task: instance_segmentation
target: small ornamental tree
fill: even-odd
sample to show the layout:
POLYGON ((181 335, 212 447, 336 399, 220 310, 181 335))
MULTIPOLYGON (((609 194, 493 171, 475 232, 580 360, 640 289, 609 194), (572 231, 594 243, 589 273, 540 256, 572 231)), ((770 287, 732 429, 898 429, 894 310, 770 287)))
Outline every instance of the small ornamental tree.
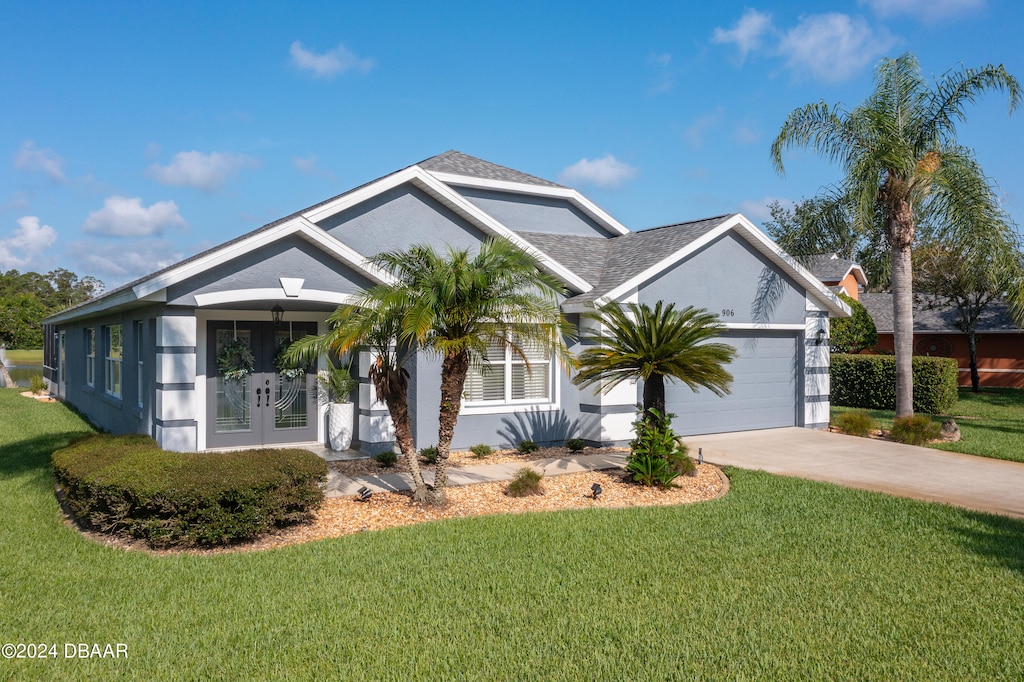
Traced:
POLYGON ((850 318, 835 318, 830 321, 830 331, 831 347, 834 352, 856 354, 863 350, 873 347, 877 341, 877 332, 876 327, 869 313, 861 303, 844 294, 839 294, 839 298, 850 306, 852 313, 850 318))

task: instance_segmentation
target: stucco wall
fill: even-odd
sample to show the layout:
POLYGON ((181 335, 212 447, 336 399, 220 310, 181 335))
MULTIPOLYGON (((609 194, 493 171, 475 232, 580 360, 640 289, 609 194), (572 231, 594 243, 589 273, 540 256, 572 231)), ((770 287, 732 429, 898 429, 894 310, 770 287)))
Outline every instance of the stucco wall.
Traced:
POLYGON ((512 193, 463 187, 454 188, 474 204, 512 230, 589 237, 607 237, 614 236, 567 200, 563 199, 520 195, 512 193))

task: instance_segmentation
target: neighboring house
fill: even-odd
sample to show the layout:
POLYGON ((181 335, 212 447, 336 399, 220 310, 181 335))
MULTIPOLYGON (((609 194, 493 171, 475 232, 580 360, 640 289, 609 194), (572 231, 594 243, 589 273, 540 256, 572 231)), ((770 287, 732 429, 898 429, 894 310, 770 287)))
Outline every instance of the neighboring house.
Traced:
MULTIPOLYGON (((977 359, 981 387, 1007 387, 1024 388, 1024 329, 1016 324, 1006 302, 996 302, 987 307, 976 325, 977 341, 977 359)), ((914 355, 948 357, 956 359, 959 367, 959 382, 961 386, 971 386, 967 335, 956 326, 958 315, 955 309, 932 309, 922 301, 916 300, 914 306, 914 355)), ((861 295, 860 301, 868 311, 876 326, 878 334, 877 350, 893 351, 893 313, 891 293, 869 293, 861 295)))
POLYGON ((860 292, 867 286, 867 278, 861 266, 850 260, 842 258, 833 252, 832 254, 816 254, 802 259, 807 268, 820 280, 835 293, 842 293, 855 300, 859 299, 860 292))
MULTIPOLYGON (((451 150, 334 197, 47 319, 46 375, 52 389, 98 425, 113 432, 150 433, 164 448, 185 451, 324 441, 326 407, 317 404, 314 373, 291 380, 275 372, 273 361, 280 340, 324 331, 327 314, 388 275, 367 264, 367 257, 419 243, 472 249, 488 236, 505 238, 536 256, 539 267, 562 281, 568 293, 561 306, 571 321, 585 328, 594 324, 579 315, 607 301, 654 303, 659 299, 706 308, 719 315, 727 328, 725 339, 738 349, 731 395, 724 398, 670 384, 667 409, 679 415, 674 425, 684 434, 789 426, 826 427, 829 417, 828 347, 820 341, 832 315, 849 315, 849 308, 739 213, 632 233, 575 190, 451 150), (253 350, 256 371, 247 378, 233 382, 218 374, 217 356, 225 344, 242 339, 253 350), (284 312, 280 324, 270 321, 275 306, 284 312)), ((593 444, 628 442, 642 386, 623 384, 605 396, 576 388, 550 357, 533 357, 529 373, 517 357, 500 352, 491 357, 488 372, 472 369, 453 445, 462 448, 476 443, 559 442, 576 435, 593 444)), ((417 448, 436 443, 440 360, 420 354, 410 363, 410 409, 417 448)), ((372 357, 362 352, 357 363, 360 380, 354 446, 370 453, 392 447, 389 414, 366 377, 372 357)))

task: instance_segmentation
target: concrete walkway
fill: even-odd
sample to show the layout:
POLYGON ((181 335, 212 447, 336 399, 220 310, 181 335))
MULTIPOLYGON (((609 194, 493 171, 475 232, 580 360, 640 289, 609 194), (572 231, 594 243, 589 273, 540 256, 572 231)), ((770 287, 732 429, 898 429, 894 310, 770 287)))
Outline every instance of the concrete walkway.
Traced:
MULTIPOLYGON (((583 472, 621 468, 625 466, 626 453, 579 455, 574 457, 543 459, 524 463, 518 462, 474 466, 448 469, 449 486, 457 486, 511 480, 523 466, 530 466, 546 476, 553 476, 583 472)), ((326 497, 331 498, 353 495, 364 486, 376 492, 392 492, 412 489, 411 476, 406 473, 398 473, 349 477, 330 470, 328 474, 326 497)), ((424 471, 424 478, 429 485, 433 483, 433 472, 424 471)))
POLYGON ((916 499, 946 503, 970 509, 1024 518, 1024 464, 967 455, 801 428, 782 428, 765 430, 685 437, 693 457, 701 447, 708 462, 834 483, 850 487, 883 492, 916 499))

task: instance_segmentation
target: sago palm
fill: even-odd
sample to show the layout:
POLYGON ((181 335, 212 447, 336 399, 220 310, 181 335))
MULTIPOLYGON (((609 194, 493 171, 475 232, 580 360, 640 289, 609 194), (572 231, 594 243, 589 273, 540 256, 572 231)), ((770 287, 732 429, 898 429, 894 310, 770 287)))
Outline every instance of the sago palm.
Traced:
POLYGON ((643 406, 645 418, 653 418, 652 410, 665 415, 665 378, 684 383, 695 392, 703 386, 719 396, 730 393, 731 376, 724 367, 734 359, 737 350, 727 344, 714 342, 724 328, 716 316, 703 309, 689 307, 676 311, 673 303, 658 301, 653 309, 645 304, 628 303, 625 307, 614 301, 590 316, 601 321, 605 330, 584 335, 585 340, 600 345, 583 351, 579 357, 580 372, 572 380, 579 386, 601 385, 601 390, 606 392, 624 381, 643 379, 643 406))
POLYGON ((851 111, 821 101, 795 110, 788 116, 771 148, 771 159, 778 172, 783 173, 782 150, 789 147, 810 148, 844 169, 846 190, 855 199, 857 229, 865 233, 874 229, 876 210, 883 214, 882 228, 890 248, 894 317, 894 340, 897 366, 896 415, 913 414, 911 360, 913 344, 911 251, 915 238, 917 212, 925 210, 953 224, 971 224, 964 216, 988 210, 994 195, 969 150, 956 143, 956 124, 965 118, 965 107, 987 90, 1007 91, 1011 113, 1021 101, 1021 87, 1002 65, 946 72, 932 88, 925 80, 915 57, 908 53, 897 58, 884 60, 878 66, 873 94, 851 111))

